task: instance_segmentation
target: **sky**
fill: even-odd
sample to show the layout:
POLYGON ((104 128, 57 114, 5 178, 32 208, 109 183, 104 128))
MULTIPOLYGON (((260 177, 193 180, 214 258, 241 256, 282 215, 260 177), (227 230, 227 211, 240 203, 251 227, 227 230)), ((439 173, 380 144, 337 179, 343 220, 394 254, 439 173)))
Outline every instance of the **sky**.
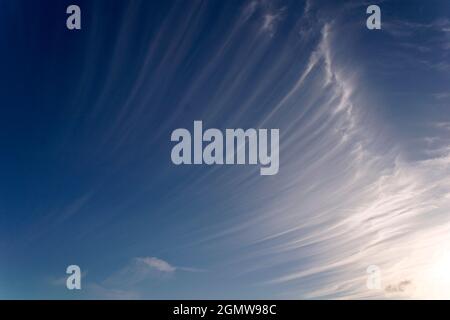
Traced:
POLYGON ((450 298, 450 63, 450 2, 445 0, 412 1, 188 0, 166 1, 125 0, 0 0, 0 299, 421 299, 450 298), (258 166, 173 165, 171 133, 178 128, 192 129, 195 120, 202 120, 204 128, 276 128, 280 130, 280 166, 277 175, 261 176, 258 166), (79 265, 82 271, 82 290, 68 290, 65 285, 68 265, 79 265), (66 8, 73 3, 81 8, 82 30, 66 29, 66 8), (368 30, 366 8, 373 3, 381 8, 381 30, 368 30), (367 286, 368 268, 375 266, 381 285, 374 289, 367 286))

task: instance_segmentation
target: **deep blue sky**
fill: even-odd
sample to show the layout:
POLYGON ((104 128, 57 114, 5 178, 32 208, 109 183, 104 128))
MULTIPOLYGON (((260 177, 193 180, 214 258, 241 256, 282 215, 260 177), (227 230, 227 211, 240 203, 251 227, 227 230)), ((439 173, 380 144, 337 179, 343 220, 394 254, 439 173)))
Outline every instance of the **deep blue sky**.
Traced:
POLYGON ((385 266, 391 282, 415 277, 397 269, 403 256, 416 230, 434 249, 440 242, 435 227, 447 225, 448 219, 439 209, 446 208, 449 191, 447 177, 450 118, 450 3, 446 1, 381 1, 382 30, 366 30, 365 1, 291 1, 273 0, 234 1, 30 0, 0 0, 0 298, 305 298, 365 296, 364 279, 366 266, 375 263, 385 266), (206 127, 229 128, 280 128, 280 173, 275 176, 260 176, 257 166, 174 166, 170 159, 170 133, 177 128, 192 128, 194 120, 202 120, 206 127), (64 287, 65 268, 72 263, 80 266, 84 274, 82 292, 70 292, 64 287), (82 31, 69 31, 65 27, 67 5, 78 4, 82 11, 82 31), (398 248, 395 259, 374 255, 383 251, 384 246, 398 248), (161 268, 154 261, 166 262, 171 268, 161 268))

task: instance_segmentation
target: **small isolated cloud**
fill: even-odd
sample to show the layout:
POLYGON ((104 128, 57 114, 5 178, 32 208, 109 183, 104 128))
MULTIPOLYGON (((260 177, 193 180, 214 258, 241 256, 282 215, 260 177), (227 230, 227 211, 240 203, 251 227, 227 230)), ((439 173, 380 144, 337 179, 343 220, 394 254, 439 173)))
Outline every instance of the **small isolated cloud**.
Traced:
POLYGON ((273 36, 276 30, 277 25, 283 18, 286 7, 279 8, 275 8, 272 2, 265 0, 254 0, 247 4, 244 8, 242 14, 243 20, 241 20, 245 22, 254 17, 261 21, 260 32, 262 32, 273 36))
POLYGON ((412 286, 412 281, 410 280, 403 280, 396 284, 391 284, 385 287, 385 292, 388 294, 399 294, 404 293, 410 290, 412 286))
POLYGON ((438 92, 440 93, 435 93, 431 96, 437 100, 444 100, 450 98, 450 92, 438 92))
MULTIPOLYGON (((102 281, 86 281, 87 272, 82 272, 82 288, 86 293, 88 298, 97 299, 115 299, 123 300, 130 299, 137 299, 141 298, 141 290, 149 283, 157 281, 164 281, 172 278, 178 272, 204 272, 205 270, 194 268, 175 266, 164 260, 156 257, 135 257, 128 262, 124 267, 114 272, 102 281)), ((65 276, 49 278, 49 284, 53 286, 65 287, 68 275, 65 276)))
POLYGON ((450 122, 438 122, 436 123, 435 124, 435 128, 443 130, 449 130, 450 132, 450 122))
POLYGON ((174 266, 167 262, 161 259, 154 257, 139 257, 134 259, 134 263, 144 268, 142 269, 147 269, 151 271, 156 271, 160 273, 167 274, 171 274, 177 271, 194 272, 202 272, 206 271, 202 269, 188 267, 174 266))
POLYGON ((278 20, 279 21, 282 19, 283 9, 281 9, 276 12, 272 12, 266 13, 263 17, 263 24, 261 28, 262 31, 267 32, 271 35, 273 35, 275 31, 278 20))
POLYGON ((109 288, 103 286, 95 283, 87 284, 87 291, 89 292, 89 296, 96 299, 119 300, 135 300, 140 298, 140 293, 130 290, 124 290, 109 288))
POLYGON ((158 281, 162 281, 172 279, 177 272, 203 272, 204 270, 193 268, 180 267, 175 266, 164 260, 156 257, 135 257, 122 268, 112 274, 104 280, 100 282, 93 282, 86 285, 89 297, 104 299, 137 299, 141 297, 140 291, 144 288, 146 284, 158 281))
POLYGON ((161 272, 166 272, 170 273, 175 271, 177 268, 171 265, 167 262, 163 260, 159 259, 155 257, 146 257, 142 258, 136 258, 137 261, 149 267, 150 268, 152 268, 161 272))
POLYGON ((273 8, 267 9, 267 10, 265 14, 263 16, 263 23, 261 27, 261 31, 266 33, 272 36, 275 34, 277 26, 283 19, 285 13, 286 7, 281 7, 283 8, 271 9, 273 8))
POLYGON ((127 287, 136 285, 149 280, 169 278, 174 274, 177 268, 166 261, 155 257, 135 257, 127 265, 117 272, 113 274, 104 281, 104 284, 110 286, 127 287))

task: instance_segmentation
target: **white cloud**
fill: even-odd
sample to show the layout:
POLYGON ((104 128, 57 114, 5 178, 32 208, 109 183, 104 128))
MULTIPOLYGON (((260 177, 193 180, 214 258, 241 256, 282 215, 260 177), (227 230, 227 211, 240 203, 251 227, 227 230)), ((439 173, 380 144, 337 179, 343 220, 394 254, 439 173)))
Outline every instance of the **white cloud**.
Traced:
POLYGON ((286 7, 277 8, 272 2, 265 0, 253 0, 245 6, 242 12, 242 21, 244 22, 248 21, 251 17, 255 16, 261 20, 261 24, 260 31, 269 35, 273 36, 276 30, 277 24, 282 20, 286 7))
POLYGON ((162 272, 166 272, 170 273, 175 272, 177 268, 171 265, 167 262, 163 260, 159 259, 155 257, 145 257, 143 258, 136 258, 136 261, 145 265, 151 268, 162 272))
POLYGON ((276 30, 277 25, 279 21, 281 21, 283 16, 284 8, 282 8, 272 12, 268 12, 263 15, 263 22, 261 27, 261 31, 265 32, 273 36, 276 30))
MULTIPOLYGON (((271 183, 267 193, 276 191, 277 197, 266 203, 258 203, 254 211, 242 217, 236 224, 220 230, 214 237, 239 239, 240 248, 247 244, 248 251, 242 254, 247 264, 240 262, 239 267, 242 273, 260 272, 272 280, 262 283, 283 288, 282 298, 302 297, 309 298, 361 298, 400 294, 415 297, 433 296, 427 291, 431 280, 423 276, 434 262, 433 252, 449 243, 450 218, 447 213, 450 206, 450 162, 448 153, 422 161, 411 162, 403 159, 397 139, 383 132, 388 130, 384 123, 372 117, 373 102, 364 95, 353 63, 346 64, 337 59, 333 25, 326 24, 322 29, 322 36, 314 51, 305 62, 304 68, 290 84, 289 89, 274 102, 270 112, 264 115, 260 127, 275 119, 286 120, 282 150, 286 174, 280 173, 277 181, 271 183), (380 266, 383 272, 384 290, 371 291, 366 288, 366 267, 373 264, 380 266)), ((248 204, 250 196, 246 193, 248 204)))
POLYGON ((86 290, 89 297, 104 299, 137 299, 142 296, 140 291, 139 286, 153 281, 162 281, 172 279, 176 272, 202 272, 203 270, 194 268, 178 267, 173 265, 166 261, 156 257, 136 257, 121 269, 111 275, 103 281, 98 283, 92 282, 86 284, 86 290))
POLYGON ((109 288, 103 286, 95 283, 91 283, 87 285, 86 290, 88 293, 88 297, 94 299, 120 300, 134 300, 142 298, 139 293, 132 290, 124 290, 109 288))

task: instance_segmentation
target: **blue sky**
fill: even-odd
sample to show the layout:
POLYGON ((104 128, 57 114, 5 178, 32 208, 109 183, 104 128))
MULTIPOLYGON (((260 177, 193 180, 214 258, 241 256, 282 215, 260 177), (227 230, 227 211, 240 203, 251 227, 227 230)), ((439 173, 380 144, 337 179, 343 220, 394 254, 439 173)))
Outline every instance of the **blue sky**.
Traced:
POLYGON ((450 134, 450 3, 446 1, 284 1, 280 0, 218 1, 128 1, 124 0, 60 1, 0 0, 0 142, 2 147, 0 177, 0 298, 101 299, 290 298, 332 298, 449 297, 449 290, 433 277, 448 264, 450 216, 449 142, 450 134), (209 128, 280 128, 280 170, 276 176, 261 176, 256 166, 174 166, 170 160, 172 130, 191 127, 196 119, 209 128), (82 291, 68 291, 64 284, 66 266, 77 263, 83 271, 82 291), (66 7, 74 2, 82 8, 82 30, 66 30, 66 7), (382 15, 382 30, 368 30, 365 26, 367 5, 379 4, 382 15), (366 289, 367 266, 378 265, 383 273, 383 288, 373 291, 366 289), (391 289, 406 281, 407 285, 401 292, 391 289))

